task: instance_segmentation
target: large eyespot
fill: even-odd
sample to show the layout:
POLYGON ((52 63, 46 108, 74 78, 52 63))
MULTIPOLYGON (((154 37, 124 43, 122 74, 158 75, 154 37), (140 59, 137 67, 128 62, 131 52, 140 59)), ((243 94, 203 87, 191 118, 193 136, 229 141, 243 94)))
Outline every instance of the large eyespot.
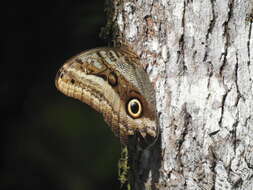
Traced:
POLYGON ((127 105, 127 111, 129 115, 133 118, 139 118, 141 116, 142 112, 142 105, 140 101, 138 99, 134 98, 130 100, 127 105))

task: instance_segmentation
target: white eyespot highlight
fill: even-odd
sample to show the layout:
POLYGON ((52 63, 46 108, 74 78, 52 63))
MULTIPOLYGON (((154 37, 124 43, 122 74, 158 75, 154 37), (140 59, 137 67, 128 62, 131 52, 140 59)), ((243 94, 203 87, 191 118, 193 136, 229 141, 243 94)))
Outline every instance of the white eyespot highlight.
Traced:
POLYGON ((136 98, 132 98, 134 99, 129 100, 127 106, 127 111, 130 116, 135 119, 140 117, 142 113, 142 105, 140 101, 136 98))

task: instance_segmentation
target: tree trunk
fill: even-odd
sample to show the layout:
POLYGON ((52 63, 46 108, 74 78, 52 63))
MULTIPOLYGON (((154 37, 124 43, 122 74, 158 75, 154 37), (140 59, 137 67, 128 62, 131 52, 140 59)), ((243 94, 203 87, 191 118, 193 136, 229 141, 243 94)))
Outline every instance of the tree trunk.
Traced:
POLYGON ((148 155, 150 165, 142 161, 143 157, 138 157, 137 170, 132 171, 134 178, 131 182, 132 189, 177 189, 207 189, 232 189, 253 190, 253 184, 253 52, 253 0, 247 0, 142 0, 114 0, 107 2, 108 23, 103 31, 112 34, 113 39, 118 43, 128 44, 140 57, 143 65, 150 77, 156 91, 157 109, 160 125, 160 141, 154 146, 152 153, 148 155), (146 176, 142 171, 146 170, 146 176))

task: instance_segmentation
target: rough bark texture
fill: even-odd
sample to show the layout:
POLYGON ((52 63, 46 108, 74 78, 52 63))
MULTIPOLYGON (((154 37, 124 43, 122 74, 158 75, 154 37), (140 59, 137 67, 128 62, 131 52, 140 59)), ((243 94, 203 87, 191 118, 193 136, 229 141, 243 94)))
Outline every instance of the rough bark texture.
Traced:
POLYGON ((133 180, 132 189, 195 189, 220 189, 232 189, 253 190, 253 29, 252 25, 253 5, 253 0, 126 0, 108 1, 108 23, 104 31, 112 34, 112 38, 118 42, 130 45, 141 58, 143 64, 156 90, 157 106, 161 131, 161 138, 153 153, 149 154, 150 163, 155 163, 147 170, 147 165, 140 156, 137 170, 145 168, 148 175, 143 176, 143 171, 135 171, 134 178, 139 180, 133 180))

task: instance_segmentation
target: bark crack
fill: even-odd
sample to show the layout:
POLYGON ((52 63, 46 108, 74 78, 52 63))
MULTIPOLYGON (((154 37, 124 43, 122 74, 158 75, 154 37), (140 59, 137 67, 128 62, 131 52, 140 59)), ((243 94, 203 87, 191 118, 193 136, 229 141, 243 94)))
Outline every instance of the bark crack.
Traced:
MULTIPOLYGON (((209 90, 210 85, 210 81, 212 76, 213 76, 213 66, 212 62, 208 62, 209 66, 208 67, 208 74, 209 72, 208 79, 207 87, 209 90)), ((207 98, 208 101, 210 94, 210 93, 209 91, 209 94, 207 98)))
POLYGON ((154 4, 154 0, 152 0, 152 2, 150 8, 150 12, 149 10, 151 16, 152 14, 154 4))
POLYGON ((251 115, 247 117, 245 121, 245 124, 242 126, 247 126, 248 125, 248 121, 251 119, 251 115))
POLYGON ((252 23, 253 22, 250 22, 249 29, 248 39, 247 44, 248 56, 249 60, 248 63, 248 67, 251 63, 251 61, 250 57, 251 57, 250 53, 251 45, 250 41, 251 37, 252 23))
POLYGON ((238 104, 241 97, 242 97, 241 93, 239 89, 238 80, 238 53, 236 50, 236 57, 235 72, 235 83, 236 87, 237 95, 235 106, 237 107, 238 104))
POLYGON ((211 190, 215 190, 215 184, 217 173, 215 169, 217 165, 217 157, 212 147, 210 149, 211 155, 213 159, 211 160, 213 161, 211 167, 210 168, 212 172, 213 173, 212 178, 213 181, 211 190))
POLYGON ((237 97, 235 105, 236 107, 238 104, 241 97, 245 102, 245 99, 239 89, 238 80, 238 71, 239 67, 238 62, 238 53, 236 50, 236 57, 235 72, 235 82, 237 93, 237 97))
POLYGON ((217 130, 208 134, 210 137, 217 134, 220 130, 221 129, 217 130))
POLYGON ((184 166, 181 160, 181 150, 182 146, 185 141, 185 138, 188 133, 189 125, 191 123, 192 117, 188 112, 186 108, 186 103, 183 107, 182 113, 184 118, 183 119, 184 123, 183 124, 183 130, 180 136, 180 138, 178 142, 178 152, 177 157, 179 161, 181 167, 184 168, 184 166))
POLYGON ((221 57, 220 59, 224 58, 223 59, 222 64, 220 68, 220 69, 219 73, 221 77, 222 75, 223 70, 227 63, 227 54, 228 48, 230 44, 229 45, 230 40, 229 29, 228 24, 231 19, 232 15, 233 15, 234 1, 235 0, 231 0, 229 1, 227 19, 223 24, 224 29, 223 34, 222 34, 225 39, 224 50, 224 51, 221 55, 221 57))
MULTIPOLYGON (((231 0, 229 1, 227 19, 223 24, 224 27, 223 36, 225 40, 224 48, 225 48, 224 52, 221 55, 221 60, 223 56, 223 58, 222 65, 221 65, 219 73, 221 77, 222 75, 222 73, 227 63, 227 53, 229 45, 230 40, 229 29, 228 24, 231 19, 231 18, 233 14, 234 0, 231 0)), ((224 111, 225 103, 226 98, 231 89, 227 89, 225 93, 222 98, 221 107, 221 116, 219 122, 218 122, 220 127, 222 127, 222 123, 224 111)), ((223 82, 224 84, 224 81, 223 82)))
POLYGON ((220 127, 222 127, 222 123, 224 111, 226 98, 231 89, 229 89, 229 91, 228 89, 224 95, 223 94, 221 105, 221 114, 219 122, 218 122, 220 127))
POLYGON ((209 37, 212 32, 216 22, 216 17, 214 9, 214 4, 216 0, 210 0, 212 12, 212 19, 210 21, 209 26, 207 30, 207 32, 205 38, 205 52, 203 60, 204 63, 207 59, 208 55, 208 49, 207 51, 209 37))
POLYGON ((181 20, 181 25, 183 29, 183 31, 180 37, 179 42, 179 51, 177 52, 178 54, 177 59, 177 63, 179 63, 180 59, 180 55, 182 58, 182 73, 183 73, 187 70, 187 66, 185 64, 185 59, 184 48, 185 42, 184 38, 185 30, 185 18, 186 4, 184 0, 183 12, 182 21, 181 20))
POLYGON ((181 150, 181 147, 184 141, 185 141, 185 137, 188 133, 188 126, 191 121, 190 122, 191 118, 191 116, 187 111, 185 107, 184 120, 184 127, 183 125, 184 129, 181 135, 181 137, 178 143, 178 149, 181 150))
MULTIPOLYGON (((242 97, 241 93, 239 89, 238 80, 238 66, 239 68, 238 63, 238 49, 236 52, 236 57, 235 72, 235 83, 237 94, 235 105, 237 108, 240 98, 242 97)), ((236 154, 236 147, 237 131, 237 127, 239 123, 238 112, 236 115, 236 120, 234 124, 232 126, 232 131, 231 131, 233 136, 234 142, 233 141, 234 147, 234 154, 236 154)))
POLYGON ((250 164, 248 160, 244 157, 244 160, 247 165, 247 166, 249 169, 253 169, 253 165, 250 164))
POLYGON ((236 150, 237 138, 237 127, 239 123, 238 118, 238 113, 237 115, 237 120, 235 122, 232 126, 232 128, 233 128, 231 132, 232 132, 233 141, 235 142, 233 142, 234 148, 234 154, 236 154, 236 150))

